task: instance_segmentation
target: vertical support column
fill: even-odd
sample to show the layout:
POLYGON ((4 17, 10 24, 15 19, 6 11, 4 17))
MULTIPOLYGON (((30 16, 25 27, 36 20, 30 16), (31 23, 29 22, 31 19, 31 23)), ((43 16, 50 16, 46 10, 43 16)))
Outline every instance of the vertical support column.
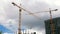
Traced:
POLYGON ((21 11, 23 10, 19 9, 19 18, 18 29, 18 34, 21 34, 21 11))
POLYGON ((50 12, 50 24, 51 30, 51 34, 55 34, 55 31, 54 33, 55 29, 55 28, 52 18, 51 9, 50 12))

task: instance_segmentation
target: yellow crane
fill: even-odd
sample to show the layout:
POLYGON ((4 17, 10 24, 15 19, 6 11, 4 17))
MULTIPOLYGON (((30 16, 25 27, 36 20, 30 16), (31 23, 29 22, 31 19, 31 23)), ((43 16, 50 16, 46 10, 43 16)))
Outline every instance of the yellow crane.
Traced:
POLYGON ((58 9, 51 10, 51 8, 49 8, 49 11, 47 11, 37 12, 34 14, 38 13, 47 12, 49 12, 50 16, 50 22, 51 34, 55 34, 55 26, 52 19, 52 11, 57 11, 58 9))
POLYGON ((18 7, 19 9, 19 18, 18 29, 18 34, 21 34, 21 14, 22 10, 23 10, 30 14, 31 15, 32 15, 38 18, 39 20, 40 18, 39 17, 29 11, 28 11, 25 9, 20 6, 22 5, 19 6, 13 2, 12 3, 13 5, 18 7))
MULTIPOLYGON (((23 10, 29 13, 29 14, 34 16, 38 18, 39 20, 40 18, 34 14, 39 13, 43 13, 41 12, 31 13, 31 12, 25 9, 20 6, 19 6, 13 2, 12 3, 13 5, 18 7, 19 9, 19 25, 18 30, 18 34, 21 34, 21 14, 22 10, 23 10)), ((49 7, 49 11, 42 11, 45 12, 49 12, 50 14, 50 22, 51 32, 52 30, 51 34, 55 34, 54 29, 55 31, 55 27, 52 20, 52 15, 51 11, 57 11, 58 9, 51 10, 49 7)))

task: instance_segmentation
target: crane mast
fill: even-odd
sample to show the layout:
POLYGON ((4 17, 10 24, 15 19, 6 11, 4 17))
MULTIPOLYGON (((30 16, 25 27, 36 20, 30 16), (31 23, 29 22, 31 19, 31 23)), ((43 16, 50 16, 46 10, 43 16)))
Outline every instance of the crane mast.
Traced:
POLYGON ((50 22, 51 34, 55 34, 54 29, 55 31, 55 27, 52 19, 51 9, 50 12, 50 22))
POLYGON ((18 29, 18 34, 21 34, 21 15, 22 9, 19 9, 19 18, 18 29))
MULTIPOLYGON (((28 11, 21 7, 21 5, 19 6, 13 2, 12 3, 13 5, 18 7, 19 9, 19 18, 18 29, 18 34, 21 34, 21 14, 22 10, 23 10, 32 15, 38 18, 39 19, 39 17, 38 17, 33 13, 32 13, 29 11, 28 11)), ((54 29, 55 31, 55 27, 53 22, 52 17, 51 11, 57 11, 59 9, 54 9, 56 10, 45 11, 50 13, 50 24, 51 30, 51 34, 55 34, 54 29)), ((41 12, 36 12, 39 13, 41 12)), ((49 7, 49 9, 50 9, 50 8, 49 7)))

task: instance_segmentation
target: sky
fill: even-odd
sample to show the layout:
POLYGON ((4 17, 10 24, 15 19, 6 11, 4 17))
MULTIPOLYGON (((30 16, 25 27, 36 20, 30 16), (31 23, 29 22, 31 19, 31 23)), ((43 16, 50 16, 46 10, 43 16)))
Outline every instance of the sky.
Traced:
POLYGON ((2 25, 0 25, 0 32, 4 32, 2 33, 7 32, 9 33, 10 32, 13 32, 11 31, 7 28, 2 25))
POLYGON ((24 30, 29 30, 29 29, 34 32, 35 31, 39 34, 45 34, 45 25, 44 20, 45 20, 49 19, 50 15, 49 17, 49 12, 43 12, 44 11, 49 11, 49 8, 51 8, 51 10, 58 9, 58 11, 54 12, 52 12, 52 16, 53 18, 60 17, 59 14, 60 16, 60 11, 59 13, 60 9, 60 3, 59 5, 60 1, 60 0, 0 0, 0 24, 9 29, 13 31, 14 32, 18 31, 17 30, 18 24, 19 18, 18 20, 19 16, 19 8, 17 8, 17 7, 12 5, 11 3, 14 2, 18 5, 20 6, 20 3, 22 4, 21 7, 22 7, 27 10, 33 13, 35 13, 35 15, 36 15, 40 18, 38 19, 34 16, 29 14, 29 13, 26 12, 22 10, 22 28, 26 29, 24 30), (36 13, 37 12, 41 12, 43 13, 36 13))
POLYGON ((13 34, 13 32, 7 28, 0 24, 0 32, 2 32, 2 34, 9 34, 7 33, 11 34, 12 33, 13 34))

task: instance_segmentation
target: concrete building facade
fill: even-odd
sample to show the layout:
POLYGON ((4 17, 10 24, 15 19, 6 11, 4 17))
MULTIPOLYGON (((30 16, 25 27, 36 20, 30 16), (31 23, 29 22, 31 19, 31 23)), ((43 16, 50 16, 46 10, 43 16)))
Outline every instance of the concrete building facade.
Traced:
MULTIPOLYGON (((54 29, 54 33, 56 34, 60 34, 60 17, 56 17, 58 18, 53 18, 52 20, 55 28, 54 29)), ((46 34, 51 34, 52 31, 50 25, 50 19, 44 21, 45 23, 46 34)))

